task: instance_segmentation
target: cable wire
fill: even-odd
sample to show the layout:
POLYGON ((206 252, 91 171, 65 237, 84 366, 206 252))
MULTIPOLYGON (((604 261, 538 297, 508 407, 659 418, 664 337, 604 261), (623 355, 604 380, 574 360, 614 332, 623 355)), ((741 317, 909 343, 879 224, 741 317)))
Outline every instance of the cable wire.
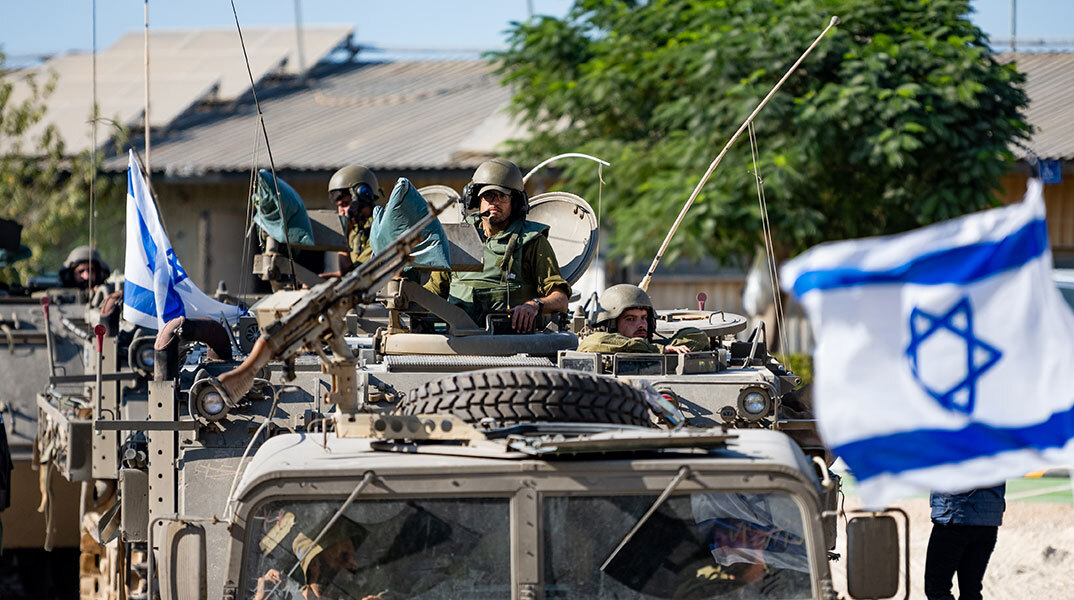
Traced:
POLYGON ((252 266, 247 267, 247 258, 252 252, 253 216, 255 209, 253 199, 254 188, 259 165, 260 140, 258 123, 255 121, 254 138, 254 146, 251 157, 251 170, 246 205, 246 217, 244 223, 244 230, 243 247, 239 270, 239 279, 240 283, 239 298, 245 298, 248 280, 247 276, 252 266))
POLYGON ((776 266, 774 248, 763 180, 760 175, 756 136, 754 126, 751 122, 748 127, 748 131, 753 165, 753 170, 762 222, 763 237, 766 255, 766 264, 768 268, 773 297, 773 303, 779 340, 785 359, 787 351, 787 342, 785 330, 785 322, 776 266))

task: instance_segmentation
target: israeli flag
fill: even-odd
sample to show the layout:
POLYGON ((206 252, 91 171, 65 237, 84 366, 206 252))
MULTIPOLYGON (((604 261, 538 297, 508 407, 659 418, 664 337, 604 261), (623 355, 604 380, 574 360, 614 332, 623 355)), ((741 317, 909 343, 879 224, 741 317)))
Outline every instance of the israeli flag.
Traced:
POLYGON ((170 244, 141 171, 131 150, 129 155, 126 221, 126 241, 123 319, 143 327, 160 329, 169 321, 179 316, 204 317, 218 320, 222 318, 234 323, 244 311, 240 307, 219 302, 206 295, 188 278, 170 244))
POLYGON ((995 484, 1039 468, 1074 463, 1074 389, 1070 384, 1074 361, 1074 317, 1053 282, 1041 181, 1031 180, 1022 203, 973 214, 895 236, 821 244, 787 263, 781 271, 783 286, 802 302, 815 331, 815 409, 822 437, 835 454, 842 457, 858 480, 863 501, 870 507, 883 507, 892 500, 928 490, 954 492, 995 484))

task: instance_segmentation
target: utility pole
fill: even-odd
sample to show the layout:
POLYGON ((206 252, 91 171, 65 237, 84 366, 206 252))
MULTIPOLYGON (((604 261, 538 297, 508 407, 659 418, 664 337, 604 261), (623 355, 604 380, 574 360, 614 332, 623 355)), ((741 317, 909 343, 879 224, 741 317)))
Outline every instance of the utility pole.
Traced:
POLYGON ((1016 49, 1016 10, 1017 0, 1011 0, 1010 23, 1011 21, 1011 51, 1015 53, 1016 49))
POLYGON ((304 47, 304 38, 303 33, 300 0, 294 0, 295 27, 296 37, 296 44, 298 63, 298 68, 301 80, 305 83, 306 77, 306 63, 304 47))

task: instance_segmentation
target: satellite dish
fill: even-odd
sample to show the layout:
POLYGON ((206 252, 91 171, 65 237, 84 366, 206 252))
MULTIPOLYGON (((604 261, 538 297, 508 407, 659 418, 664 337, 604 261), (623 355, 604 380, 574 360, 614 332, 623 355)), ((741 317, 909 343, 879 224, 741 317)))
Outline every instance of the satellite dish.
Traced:
POLYGON ((721 337, 735 334, 746 329, 749 320, 741 315, 724 311, 712 311, 681 309, 674 310, 658 310, 656 318, 656 331, 662 335, 673 336, 680 330, 688 327, 700 329, 710 337, 721 337))
POLYGON ((589 267, 595 255, 599 237, 596 215, 588 203, 579 196, 566 192, 549 192, 530 198, 527 220, 544 224, 549 226, 548 238, 560 266, 561 275, 573 286, 589 267))
POLYGON ((446 185, 435 184, 419 188, 418 191, 428 202, 437 207, 442 206, 446 203, 450 203, 448 207, 439 214, 438 218, 441 223, 462 223, 465 215, 464 208, 460 201, 461 195, 450 187, 446 185))

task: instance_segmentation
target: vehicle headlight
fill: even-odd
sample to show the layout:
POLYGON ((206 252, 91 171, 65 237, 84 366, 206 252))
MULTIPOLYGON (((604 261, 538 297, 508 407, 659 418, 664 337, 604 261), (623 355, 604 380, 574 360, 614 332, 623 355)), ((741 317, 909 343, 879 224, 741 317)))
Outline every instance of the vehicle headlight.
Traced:
POLYGON ((190 391, 190 402, 189 411, 192 416, 198 416, 208 421, 213 422, 223 419, 229 413, 229 407, 225 398, 221 392, 205 378, 196 382, 190 391))
POLYGON ((741 391, 738 400, 740 415, 744 418, 751 421, 756 421, 769 413, 771 406, 771 400, 769 395, 762 390, 757 388, 747 388, 741 391))
POLYGON ((128 356, 128 360, 130 367, 146 376, 152 376, 154 372, 155 356, 155 347, 154 349, 155 338, 151 336, 141 336, 133 339, 130 345, 128 356))
POLYGON ((214 417, 220 415, 226 408, 226 404, 221 394, 213 390, 204 392, 199 399, 199 412, 208 417, 214 417))
POLYGON ((155 356, 155 349, 151 347, 139 349, 139 361, 150 369, 154 366, 155 356))

